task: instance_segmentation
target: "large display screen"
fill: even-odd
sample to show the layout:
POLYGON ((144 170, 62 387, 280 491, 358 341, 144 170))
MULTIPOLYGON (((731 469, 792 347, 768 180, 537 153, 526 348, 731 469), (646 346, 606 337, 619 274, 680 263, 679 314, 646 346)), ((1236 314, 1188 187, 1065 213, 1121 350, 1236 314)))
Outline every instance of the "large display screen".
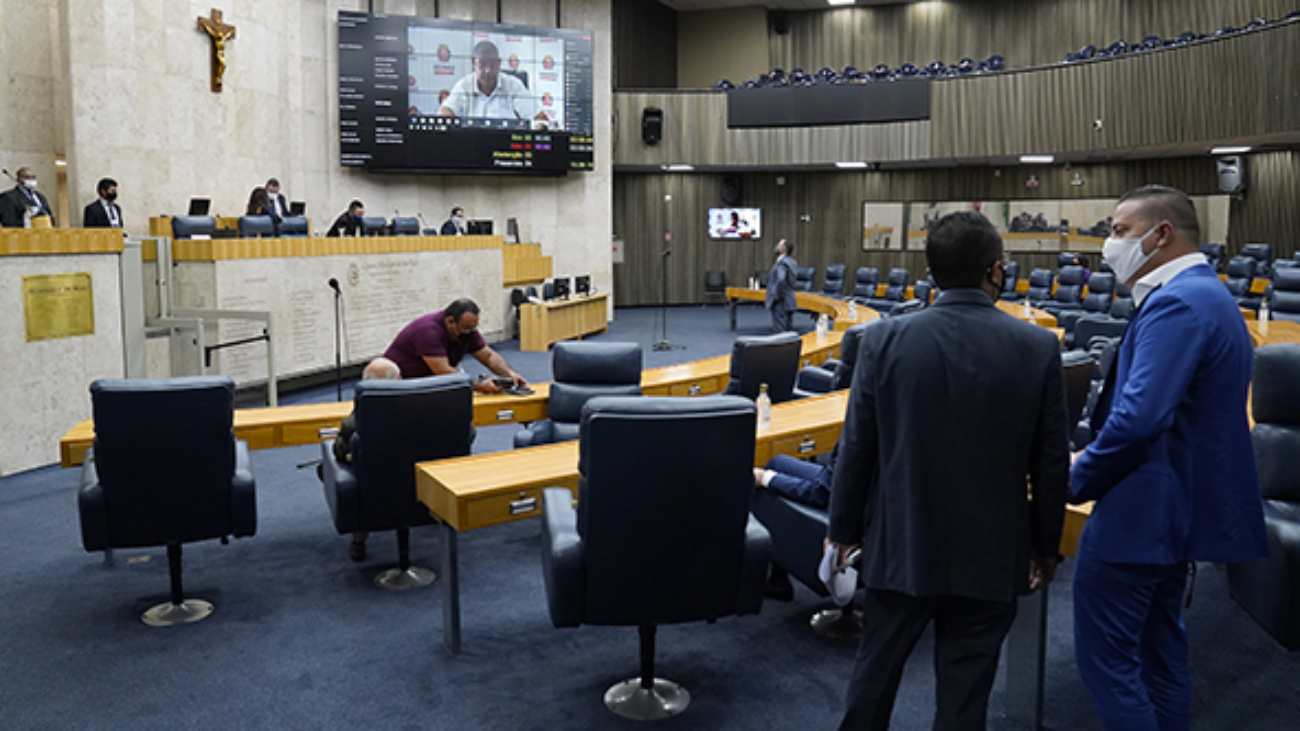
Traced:
POLYGON ((761 239, 761 209, 755 208, 710 208, 708 212, 709 238, 714 239, 737 240, 746 239, 761 239))
POLYGON ((593 169, 592 33, 587 31, 339 11, 339 91, 341 159, 344 166, 357 166, 376 171, 521 173, 562 175, 568 171, 593 169))

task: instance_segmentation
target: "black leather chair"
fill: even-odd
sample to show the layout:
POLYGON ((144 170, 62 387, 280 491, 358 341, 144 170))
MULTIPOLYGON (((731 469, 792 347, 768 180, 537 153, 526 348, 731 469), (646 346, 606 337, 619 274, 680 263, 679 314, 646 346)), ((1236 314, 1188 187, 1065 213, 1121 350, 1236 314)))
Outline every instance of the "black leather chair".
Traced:
POLYGON ((1271 320, 1289 320, 1295 322, 1300 322, 1300 267, 1275 268, 1270 301, 1271 320))
POLYGON ((1067 422, 1072 434, 1082 418, 1087 404, 1097 360, 1093 355, 1087 351, 1078 350, 1062 353, 1062 359, 1066 392, 1067 422))
POLYGON ((1110 309, 1114 293, 1115 277, 1113 273, 1103 272, 1096 272, 1087 281, 1087 293, 1082 299, 1080 308, 1072 310, 1063 310, 1056 313, 1058 324, 1065 332, 1065 345, 1068 349, 1073 346, 1073 334, 1075 323, 1082 317, 1092 315, 1106 315, 1110 309))
POLYGON ((815 273, 815 267, 796 267, 796 276, 795 291, 801 291, 810 292, 814 289, 815 273))
POLYGON ((932 303, 934 286, 929 280, 919 280, 913 284, 913 299, 920 302, 922 307, 927 307, 932 303))
POLYGON ((840 346, 840 357, 828 359, 820 364, 806 367, 798 371, 795 388, 795 396, 801 398, 848 388, 856 361, 863 331, 869 326, 881 320, 874 320, 849 327, 843 334, 840 346))
POLYGON ((548 418, 531 424, 514 434, 514 448, 520 448, 578 439, 582 407, 594 396, 641 396, 642 351, 637 343, 581 342, 564 341, 555 344, 552 351, 552 369, 553 379, 548 400, 548 418))
POLYGON ((282 219, 281 223, 280 232, 280 237, 305 237, 309 235, 308 224, 308 218, 301 216, 289 216, 282 219))
POLYGON ((675 683, 654 677, 655 638, 657 625, 713 620, 735 614, 754 614, 760 610, 769 557, 769 534, 749 513, 753 484, 755 405, 736 397, 711 396, 694 399, 602 397, 590 400, 584 410, 580 430, 580 497, 577 508, 568 489, 552 488, 544 492, 541 550, 548 608, 553 626, 560 628, 584 625, 637 626, 640 634, 640 676, 614 685, 605 695, 606 706, 619 715, 643 721, 681 713, 689 702, 689 693, 675 683))
POLYGON ((1271 244, 1263 243, 1250 243, 1243 246, 1239 255, 1255 259, 1256 263, 1255 275, 1261 277, 1271 277, 1272 274, 1271 265, 1273 258, 1273 248, 1271 244))
POLYGON ((1051 299, 1055 276, 1053 272, 1049 270, 1037 268, 1031 271, 1026 296, 1032 307, 1038 307, 1051 299))
POLYGON ((855 283, 853 297, 859 304, 867 304, 868 300, 875 298, 878 286, 879 273, 875 267, 862 267, 857 269, 855 276, 855 283))
POLYGON ((711 299, 715 298, 725 302, 726 298, 727 281, 725 272, 720 270, 710 270, 705 272, 704 283, 704 298, 706 303, 711 299))
POLYGON ((190 239, 196 236, 211 236, 215 230, 215 218, 211 216, 175 216, 170 220, 174 239, 190 239))
POLYGON ((1260 298, 1251 292, 1252 285, 1257 271, 1257 259, 1245 256, 1239 256, 1231 259, 1228 264, 1226 277, 1224 281, 1229 291, 1241 307, 1254 310, 1258 309, 1260 298))
POLYGON ((788 332, 765 336, 741 336, 734 341, 730 362, 729 381, 724 390, 726 394, 743 396, 752 400, 758 396, 761 384, 767 383, 769 399, 774 404, 789 400, 793 397, 794 386, 800 363, 802 340, 796 333, 788 332))
POLYGON ((908 270, 901 268, 893 268, 889 273, 883 298, 872 298, 868 300, 867 305, 880 312, 886 314, 892 311, 893 307, 905 299, 907 287, 910 277, 908 270))
POLYGON ((1006 300, 1018 300, 1022 298, 1016 290, 1020 270, 1020 266, 1019 262, 1013 261, 1006 261, 1004 268, 1005 276, 1001 293, 999 299, 1006 300))
POLYGON ((381 588, 400 590, 429 584, 435 579, 432 571, 410 565, 409 529, 435 522, 428 509, 416 499, 415 463, 470 454, 473 392, 469 375, 457 374, 404 380, 367 380, 356 384, 354 413, 357 425, 350 441, 350 463, 340 462, 335 456, 332 439, 322 443, 322 473, 325 495, 338 534, 395 530, 398 538, 399 567, 382 572, 374 581, 381 588))
POLYGON ((1061 311, 1081 309, 1084 285, 1084 269, 1076 264, 1061 268, 1057 278, 1057 286, 1052 298, 1036 306, 1057 317, 1061 311))
POLYGON ((420 234, 421 227, 418 219, 413 217, 395 217, 392 221, 391 229, 394 236, 414 236, 420 234))
POLYGON ((846 269, 845 265, 839 264, 833 264, 826 267, 823 284, 822 293, 828 296, 839 298, 844 297, 843 293, 846 275, 846 269))
POLYGON ((276 236, 275 226, 272 217, 268 215, 248 215, 239 217, 237 224, 240 238, 259 238, 276 236))
POLYGON ((1075 261, 1079 254, 1072 252, 1060 252, 1058 255, 1058 270, 1061 270, 1067 267, 1076 265, 1075 261))
POLYGON ((96 436, 82 468, 78 505, 83 546, 87 552, 166 545, 171 585, 170 601, 150 608, 141 616, 146 625, 163 626, 201 620, 214 610, 210 602, 184 598, 182 582, 182 544, 204 540, 251 536, 257 531, 255 487, 247 445, 232 436, 234 382, 226 377, 188 377, 165 379, 97 380, 90 387, 96 436))
POLYGON ((1270 555, 1264 559, 1228 565, 1227 572, 1231 596, 1273 637, 1290 651, 1300 650, 1300 473, 1295 468, 1300 458, 1300 345, 1287 343, 1260 346, 1255 351, 1255 364, 1252 385, 1252 413, 1255 420, 1252 436, 1264 503, 1264 512, 1270 555))
POLYGON ((1208 243, 1199 245, 1200 252, 1205 256, 1207 261, 1215 271, 1222 271, 1224 264, 1226 246, 1221 243, 1208 243))
POLYGON ((382 217, 362 217, 362 235, 367 236, 378 236, 383 235, 387 232, 388 224, 386 220, 382 217))

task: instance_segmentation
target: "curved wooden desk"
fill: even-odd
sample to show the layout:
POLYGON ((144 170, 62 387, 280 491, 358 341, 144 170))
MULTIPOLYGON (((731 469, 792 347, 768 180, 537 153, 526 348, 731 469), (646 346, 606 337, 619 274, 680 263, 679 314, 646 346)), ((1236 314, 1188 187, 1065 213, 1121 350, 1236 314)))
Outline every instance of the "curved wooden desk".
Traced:
MULTIPOLYGON (((826 314, 833 322, 833 330, 842 331, 854 325, 878 319, 881 315, 870 307, 856 306, 856 318, 849 318, 849 301, 811 292, 796 291, 796 304, 799 309, 820 314, 826 314)), ((765 303, 767 290, 732 287, 728 287, 726 291, 727 303, 731 329, 736 330, 735 306, 740 301, 765 303)))

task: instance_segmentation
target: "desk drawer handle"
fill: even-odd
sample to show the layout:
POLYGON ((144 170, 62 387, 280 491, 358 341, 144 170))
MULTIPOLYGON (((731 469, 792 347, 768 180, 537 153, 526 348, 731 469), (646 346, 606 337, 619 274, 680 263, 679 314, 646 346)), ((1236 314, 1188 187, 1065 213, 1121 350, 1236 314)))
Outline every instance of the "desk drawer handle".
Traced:
POLYGON ((813 452, 816 448, 817 444, 815 440, 811 438, 805 438, 798 446, 798 454, 803 455, 813 452))
POLYGON ((688 396, 698 396, 701 392, 701 387, 697 384, 692 384, 688 391, 688 396))
POLYGON ((537 497, 531 497, 533 498, 521 499, 510 502, 509 509, 511 515, 518 515, 535 511, 537 508, 537 497))
POLYGON ((506 409, 502 410, 499 410, 496 415, 497 421, 506 422, 513 420, 515 415, 513 409, 506 409))

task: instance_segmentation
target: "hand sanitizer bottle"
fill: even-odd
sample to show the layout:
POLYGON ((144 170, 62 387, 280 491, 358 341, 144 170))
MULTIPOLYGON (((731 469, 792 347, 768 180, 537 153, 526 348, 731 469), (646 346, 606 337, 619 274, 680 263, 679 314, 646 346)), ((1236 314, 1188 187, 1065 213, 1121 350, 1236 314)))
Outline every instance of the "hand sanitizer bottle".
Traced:
POLYGON ((1031 306, 1030 302, 1027 296, 1026 297, 1023 304, 1023 317, 1026 321, 1033 322, 1033 318, 1031 306))
POLYGON ((857 308, 855 300, 850 299, 848 303, 848 316, 850 320, 856 323, 858 315, 857 308))
POLYGON ((1270 319, 1270 305, 1268 299, 1266 298, 1261 300, 1257 317, 1260 322, 1267 323, 1270 319))
POLYGON ((827 334, 829 330, 829 319, 825 313, 819 315, 816 325, 816 334, 819 340, 820 339, 824 338, 827 334))
POLYGON ((760 385, 760 392, 756 400, 756 404, 758 415, 758 430, 768 430, 771 425, 771 400, 768 394, 768 386, 765 382, 760 385))

